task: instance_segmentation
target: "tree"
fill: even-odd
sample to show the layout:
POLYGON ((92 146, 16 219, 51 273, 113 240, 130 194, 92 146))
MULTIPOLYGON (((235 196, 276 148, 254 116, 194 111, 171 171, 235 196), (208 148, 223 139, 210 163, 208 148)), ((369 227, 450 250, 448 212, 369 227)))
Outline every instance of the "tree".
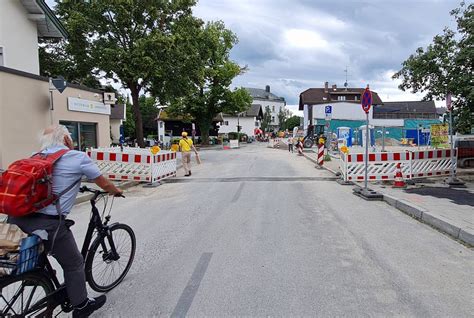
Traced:
MULTIPOLYGON (((139 96, 140 113, 142 114, 143 128, 144 136, 153 135, 157 135, 157 124, 155 120, 158 115, 159 111, 158 107, 156 106, 156 102, 155 98, 143 95, 139 96)), ((127 119, 125 122, 125 134, 129 137, 136 138, 135 130, 135 122, 133 109, 131 104, 127 104, 127 119)))
POLYGON ((281 130, 285 130, 286 128, 285 123, 287 116, 287 114, 281 107, 277 115, 279 122, 279 129, 281 130))
MULTIPOLYGON (((70 36, 66 45, 66 50, 73 58, 74 63, 78 65, 78 69, 89 69, 95 74, 110 78, 120 83, 131 92, 133 115, 135 122, 135 134, 140 147, 144 147, 143 120, 140 108, 139 98, 140 94, 149 89, 153 78, 155 85, 159 82, 165 87, 175 78, 179 76, 174 70, 176 64, 173 58, 177 40, 174 31, 181 24, 193 25, 192 8, 195 4, 196 0, 169 0, 153 1, 143 0, 125 1, 103 0, 101 1, 62 1, 57 3, 56 12, 64 22, 70 36)), ((165 95, 162 88, 161 96, 165 95)))
POLYGON ((234 33, 225 28, 225 24, 219 21, 208 23, 200 28, 198 34, 193 34, 192 38, 188 35, 185 45, 189 45, 189 50, 180 50, 183 54, 187 54, 188 64, 196 67, 187 67, 190 71, 188 77, 189 81, 184 81, 181 90, 182 95, 171 99, 169 111, 174 114, 189 115, 193 117, 200 130, 203 144, 207 144, 209 139, 209 132, 214 118, 221 112, 232 114, 245 111, 250 107, 252 99, 248 92, 242 88, 231 90, 229 87, 236 76, 241 74, 246 70, 230 59, 230 51, 237 42, 237 38, 234 33))
POLYGON ((448 92, 452 93, 455 121, 455 128, 462 133, 469 133, 472 126, 472 114, 474 110, 474 52, 472 48, 474 44, 474 3, 467 6, 462 2, 460 7, 450 12, 457 20, 457 33, 445 27, 443 34, 434 36, 432 43, 425 49, 419 47, 407 60, 402 63, 402 69, 393 75, 393 79, 403 79, 399 88, 405 91, 409 89, 413 92, 426 92, 425 100, 440 100, 445 99, 448 92))
POLYGON ((269 106, 266 106, 265 109, 261 123, 261 127, 263 131, 264 132, 268 132, 272 117, 271 115, 271 111, 269 106))
POLYGON ((287 129, 290 131, 294 129, 294 127, 299 127, 300 125, 300 121, 301 117, 295 115, 289 118, 285 121, 285 129, 287 129))

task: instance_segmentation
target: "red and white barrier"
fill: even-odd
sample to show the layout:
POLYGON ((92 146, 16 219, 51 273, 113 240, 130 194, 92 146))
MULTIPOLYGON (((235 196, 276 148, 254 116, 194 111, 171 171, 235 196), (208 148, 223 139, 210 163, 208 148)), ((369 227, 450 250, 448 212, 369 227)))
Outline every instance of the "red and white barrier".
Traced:
MULTIPOLYGON (((389 180, 394 180, 396 175, 397 165, 400 163, 402 173, 408 179, 434 176, 449 175, 451 164, 450 150, 426 150, 424 151, 415 151, 376 153, 370 153, 368 157, 368 181, 389 180)), ((341 159, 340 168, 344 181, 365 181, 365 154, 347 154, 341 153, 341 159)), ((455 154, 455 166, 456 164, 456 152, 455 154)))
POLYGON ((319 166, 323 166, 324 162, 324 144, 318 144, 318 151, 317 162, 319 166))
MULTIPOLYGON (((412 152, 411 170, 410 177, 415 178, 449 175, 451 167, 451 149, 444 149, 442 150, 436 150, 420 151, 412 152)), ((455 159, 454 166, 456 170, 457 158, 457 151, 455 148, 454 153, 454 157, 455 159)))
POLYGON ((87 153, 96 163, 104 176, 112 180, 128 180, 153 183, 167 178, 176 176, 176 152, 162 151, 155 155, 145 149, 135 148, 124 148, 123 152, 118 148, 89 149, 87 153))

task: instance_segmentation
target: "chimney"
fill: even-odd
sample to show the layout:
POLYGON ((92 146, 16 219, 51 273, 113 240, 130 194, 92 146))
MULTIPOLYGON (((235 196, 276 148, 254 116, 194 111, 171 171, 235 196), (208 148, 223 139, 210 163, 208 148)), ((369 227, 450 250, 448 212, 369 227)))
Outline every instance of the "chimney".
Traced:
POLYGON ((330 83, 326 82, 325 83, 324 92, 327 93, 328 93, 328 84, 330 83))
POLYGON ((267 93, 270 93, 270 86, 268 85, 266 85, 265 90, 267 93))
POLYGON ((337 89, 337 85, 335 84, 334 85, 333 83, 332 88, 334 91, 337 89))

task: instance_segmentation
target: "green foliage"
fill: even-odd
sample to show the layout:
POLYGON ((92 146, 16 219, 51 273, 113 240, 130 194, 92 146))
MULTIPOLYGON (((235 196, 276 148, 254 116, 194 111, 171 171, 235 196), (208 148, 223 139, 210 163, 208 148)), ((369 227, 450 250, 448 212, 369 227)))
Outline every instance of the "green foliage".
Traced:
POLYGON ((287 117, 287 112, 284 111, 281 107, 277 115, 279 122, 279 129, 282 131, 284 131, 286 128, 285 122, 287 117))
MULTIPOLYGON (((49 56, 42 54, 44 72, 57 73, 62 65, 72 64, 78 75, 69 75, 85 82, 91 77, 100 75, 120 83, 131 92, 133 115, 135 123, 135 134, 140 146, 144 146, 142 115, 140 111, 139 94, 150 89, 152 80, 158 97, 166 97, 165 91, 170 87, 169 83, 178 78, 181 70, 176 70, 178 64, 173 58, 177 49, 176 45, 180 40, 175 29, 182 24, 191 25, 190 21, 197 21, 192 15, 192 7, 196 4, 195 0, 162 0, 156 1, 140 0, 128 1, 103 0, 99 1, 59 1, 55 8, 70 35, 68 41, 62 48, 58 48, 56 55, 59 63, 53 63, 50 71, 45 64, 49 56)), ((49 53, 47 49, 42 53, 49 53)))
POLYGON ((301 117, 295 115, 289 118, 285 121, 285 129, 287 129, 290 131, 291 131, 295 128, 293 127, 299 127, 300 125, 300 119, 301 117))
POLYGON ((261 127, 263 131, 264 132, 268 132, 270 123, 271 123, 271 111, 269 106, 266 106, 265 109, 261 123, 261 127))
MULTIPOLYGON (((140 111, 142 115, 143 125, 143 131, 145 136, 152 135, 156 135, 157 129, 157 124, 155 120, 160 110, 156 106, 156 102, 154 98, 143 95, 139 99, 140 111)), ((136 138, 135 130, 135 126, 134 113, 131 105, 127 103, 126 107, 127 111, 127 119, 124 126, 125 134, 126 136, 136 138)))
POLYGON ((169 113, 184 115, 191 115, 195 120, 201 131, 203 144, 207 144, 209 139, 209 131, 214 117, 220 113, 235 114, 247 110, 253 101, 247 91, 241 88, 232 90, 229 88, 233 79, 246 70, 230 59, 230 51, 237 42, 237 38, 221 21, 208 23, 200 28, 199 32, 186 36, 182 33, 178 33, 187 40, 185 46, 189 49, 178 53, 186 55, 188 61, 183 64, 192 66, 186 67, 188 71, 187 80, 182 82, 179 89, 173 89, 175 96, 170 98, 169 113))
POLYGON ((405 91, 409 89, 413 92, 426 92, 425 100, 435 99, 440 100, 445 99, 447 92, 452 92, 455 120, 455 128, 461 133, 469 133, 472 126, 472 119, 471 115, 474 111, 474 10, 474 4, 466 5, 463 1, 460 7, 451 12, 457 22, 457 32, 445 28, 443 34, 435 36, 432 43, 426 49, 420 48, 406 60, 402 64, 402 69, 393 75, 393 79, 403 79, 399 88, 405 91))

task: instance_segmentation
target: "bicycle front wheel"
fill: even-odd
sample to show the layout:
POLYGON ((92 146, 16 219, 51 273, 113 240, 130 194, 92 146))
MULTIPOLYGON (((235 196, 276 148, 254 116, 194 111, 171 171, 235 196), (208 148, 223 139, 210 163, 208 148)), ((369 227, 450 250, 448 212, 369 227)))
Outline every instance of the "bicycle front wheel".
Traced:
POLYGON ((34 273, 27 273, 16 276, 9 276, 5 277, 0 280, 0 317, 51 317, 55 306, 49 302, 45 297, 52 293, 54 289, 51 281, 42 275, 34 273))
POLYGON ((93 242, 86 258, 85 268, 87 281, 92 289, 98 292, 105 292, 110 290, 117 286, 124 278, 128 272, 132 264, 134 258, 136 246, 136 241, 134 232, 128 225, 122 224, 116 224, 111 226, 107 235, 103 237, 99 237, 93 242))

